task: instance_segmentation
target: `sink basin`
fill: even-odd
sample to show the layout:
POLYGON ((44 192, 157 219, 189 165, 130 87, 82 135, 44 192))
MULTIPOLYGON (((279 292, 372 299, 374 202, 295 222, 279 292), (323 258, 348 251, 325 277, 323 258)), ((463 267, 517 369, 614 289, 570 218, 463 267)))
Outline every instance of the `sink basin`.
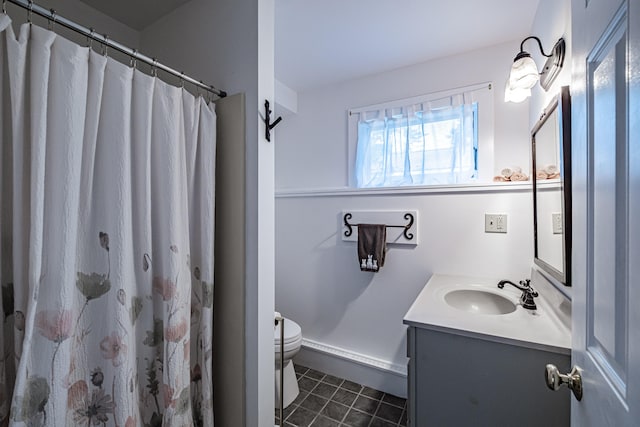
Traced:
POLYGON ((500 295, 494 293, 481 290, 471 289, 460 289, 453 290, 444 295, 444 299, 447 304, 457 309, 471 313, 495 315, 511 313, 516 310, 516 305, 510 300, 500 295))

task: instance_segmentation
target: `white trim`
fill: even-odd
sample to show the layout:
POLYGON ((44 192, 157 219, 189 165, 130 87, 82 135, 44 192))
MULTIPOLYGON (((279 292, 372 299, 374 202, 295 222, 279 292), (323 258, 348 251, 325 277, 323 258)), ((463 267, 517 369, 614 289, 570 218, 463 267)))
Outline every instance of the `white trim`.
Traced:
POLYGON ((310 350, 326 354, 345 360, 369 367, 405 378, 407 377, 407 366, 380 359, 330 345, 324 344, 310 339, 302 338, 302 346, 310 350))
MULTIPOLYGON (((531 181, 520 182, 481 183, 456 185, 430 186, 394 187, 376 188, 356 188, 350 187, 328 188, 277 189, 275 193, 276 198, 314 197, 367 196, 375 196, 377 195, 388 196, 411 195, 449 193, 453 194, 458 193, 489 192, 521 192, 532 191, 532 185, 531 181)), ((545 187, 553 183, 538 183, 538 187, 545 187)))
POLYGON ((484 82, 476 84, 427 94, 420 95, 408 98, 401 99, 365 106, 354 108, 348 110, 349 115, 357 114, 374 110, 395 108, 402 107, 409 105, 431 101, 462 93, 471 92, 478 90, 485 89, 492 90, 492 82, 484 82))

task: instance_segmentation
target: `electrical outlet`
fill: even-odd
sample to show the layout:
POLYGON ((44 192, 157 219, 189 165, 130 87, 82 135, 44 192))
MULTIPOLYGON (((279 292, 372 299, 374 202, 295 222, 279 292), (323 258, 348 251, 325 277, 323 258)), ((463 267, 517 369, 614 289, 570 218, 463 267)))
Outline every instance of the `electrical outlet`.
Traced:
POLYGON ((485 233, 507 233, 507 214, 485 214, 485 233))
POLYGON ((563 224, 562 213, 552 213, 552 229, 553 234, 563 234, 563 224))

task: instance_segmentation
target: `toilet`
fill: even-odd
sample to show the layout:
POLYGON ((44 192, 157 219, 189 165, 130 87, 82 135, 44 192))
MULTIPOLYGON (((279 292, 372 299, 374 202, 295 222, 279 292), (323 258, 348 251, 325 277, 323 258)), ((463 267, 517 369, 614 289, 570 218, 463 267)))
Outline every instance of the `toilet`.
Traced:
MULTIPOLYGON (((299 393, 299 389, 292 359, 300 350, 302 339, 301 329, 299 325, 286 317, 284 323, 284 373, 283 384, 284 394, 283 405, 285 408, 295 400, 299 393)), ((280 326, 278 323, 274 328, 275 366, 275 404, 276 408, 280 408, 280 346, 281 342, 280 337, 280 326)))

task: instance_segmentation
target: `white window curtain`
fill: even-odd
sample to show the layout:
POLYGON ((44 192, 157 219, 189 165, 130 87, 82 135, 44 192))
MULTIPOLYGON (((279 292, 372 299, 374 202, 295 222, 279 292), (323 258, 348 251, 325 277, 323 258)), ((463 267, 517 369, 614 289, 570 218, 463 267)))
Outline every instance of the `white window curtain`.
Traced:
POLYGON ((24 24, 15 35, 8 15, 0 15, 0 92, 2 145, 0 162, 1 216, 0 275, 3 316, 0 331, 0 424, 16 426, 213 426, 212 349, 214 213, 215 110, 202 99, 34 25, 24 24))
POLYGON ((477 116, 478 104, 473 101, 472 93, 460 93, 442 98, 401 106, 384 107, 377 109, 360 111, 358 120, 355 175, 357 187, 389 187, 415 185, 432 185, 466 183, 474 180, 477 176, 477 151, 478 147, 477 126, 477 116))

